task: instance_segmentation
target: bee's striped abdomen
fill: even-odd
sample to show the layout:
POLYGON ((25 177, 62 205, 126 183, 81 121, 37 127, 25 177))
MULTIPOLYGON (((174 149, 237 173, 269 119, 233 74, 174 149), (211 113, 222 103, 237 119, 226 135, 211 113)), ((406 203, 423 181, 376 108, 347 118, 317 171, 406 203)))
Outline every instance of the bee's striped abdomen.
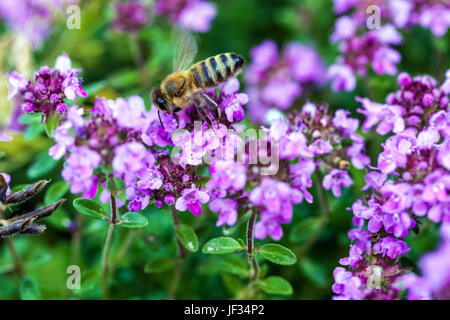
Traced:
POLYGON ((208 88, 213 87, 227 80, 238 73, 241 69, 244 63, 244 59, 240 55, 233 53, 223 53, 225 54, 220 54, 197 63, 190 69, 197 86, 203 88, 208 88))

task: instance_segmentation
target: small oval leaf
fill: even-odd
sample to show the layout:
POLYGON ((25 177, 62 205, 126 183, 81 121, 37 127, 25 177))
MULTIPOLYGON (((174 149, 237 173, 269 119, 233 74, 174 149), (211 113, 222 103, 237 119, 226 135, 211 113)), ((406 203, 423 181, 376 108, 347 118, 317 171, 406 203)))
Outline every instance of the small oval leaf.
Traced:
POLYGON ((198 239, 194 231, 190 226, 183 224, 182 224, 175 227, 175 232, 176 236, 186 249, 192 252, 196 252, 198 249, 199 244, 198 243, 198 239))
POLYGON ((78 198, 73 201, 73 204, 76 210, 85 215, 96 219, 106 219, 108 215, 107 213, 101 205, 95 201, 91 199, 85 198, 78 198))
POLYGON ((260 256, 274 263, 282 265, 292 265, 296 263, 297 259, 294 253, 289 249, 281 245, 277 244, 266 244, 257 250, 257 251, 260 256))
POLYGON ((210 254, 226 254, 235 252, 243 249, 239 243, 235 239, 228 237, 219 237, 210 240, 203 246, 202 251, 203 253, 210 254))
POLYGON ((259 281, 258 282, 259 286, 260 284, 261 289, 267 293, 272 294, 291 295, 293 291, 291 284, 288 281, 281 277, 277 276, 271 276, 267 278, 259 281))
POLYGON ((137 212, 128 212, 121 216, 119 225, 126 228, 142 228, 146 226, 147 226, 148 222, 147 218, 141 214, 137 212))
POLYGON ((314 217, 310 217, 303 220, 295 225, 291 230, 289 234, 289 240, 294 243, 299 243, 307 240, 314 235, 321 229, 323 221, 321 218, 314 217))
POLYGON ((44 203, 46 204, 50 204, 55 202, 63 198, 64 196, 68 191, 70 187, 69 183, 65 181, 59 181, 57 182, 52 184, 48 189, 45 195, 44 199, 44 203))
POLYGON ((46 174, 52 170, 58 163, 58 161, 56 161, 45 152, 37 156, 35 161, 29 166, 26 173, 28 178, 33 179, 40 177, 46 174))

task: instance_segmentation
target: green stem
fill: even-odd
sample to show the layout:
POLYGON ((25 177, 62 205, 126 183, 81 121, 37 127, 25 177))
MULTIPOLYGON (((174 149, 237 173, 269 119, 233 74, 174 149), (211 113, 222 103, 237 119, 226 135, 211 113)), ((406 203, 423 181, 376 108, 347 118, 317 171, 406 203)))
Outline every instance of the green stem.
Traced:
POLYGON ((80 212, 76 211, 76 217, 75 221, 76 225, 76 228, 73 233, 72 240, 72 257, 76 265, 80 264, 81 258, 81 240, 82 236, 81 231, 82 216, 80 212))
MULTIPOLYGON (((172 300, 176 298, 176 295, 177 291, 183 271, 183 260, 184 260, 186 256, 186 252, 181 242, 176 238, 177 245, 178 251, 178 258, 176 262, 176 268, 173 282, 172 283, 171 287, 168 294, 168 299, 172 300)), ((176 210, 174 206, 172 206, 172 214, 174 230, 180 223, 176 210)))
MULTIPOLYGON (((24 268, 19 255, 18 254, 16 250, 12 239, 10 238, 6 238, 5 240, 7 244, 9 250, 14 264, 14 269, 21 280, 25 277, 25 273, 24 268)), ((0 207, 0 219, 3 219, 3 207, 4 206, 0 207)))
POLYGON ((249 261, 250 264, 253 270, 253 273, 251 278, 250 281, 253 282, 257 279, 258 274, 259 270, 258 264, 253 254, 254 242, 254 237, 253 233, 254 229, 254 225, 256 218, 256 210, 252 210, 252 213, 247 225, 247 254, 249 261))
POLYGON ((109 254, 110 252, 114 229, 117 222, 117 212, 116 201, 115 197, 111 194, 110 200, 111 204, 111 213, 112 215, 110 224, 104 247, 102 259, 102 299, 108 299, 109 291, 108 272, 109 274, 109 254))
POLYGON ((8 238, 6 239, 5 239, 12 257, 14 263, 15 269, 16 272, 20 279, 23 279, 25 276, 24 268, 19 256, 16 250, 13 242, 12 239, 8 238))
POLYGON ((326 192, 322 185, 323 177, 319 167, 316 171, 316 182, 318 191, 320 206, 322 210, 322 214, 326 217, 330 216, 330 211, 326 195, 326 192))
POLYGON ((130 247, 133 242, 134 238, 135 238, 136 232, 135 230, 129 230, 129 231, 122 245, 115 255, 115 256, 113 264, 115 265, 119 263, 122 259, 130 247))
POLYGON ((133 34, 131 35, 130 36, 130 45, 132 52, 133 57, 135 61, 136 65, 139 69, 144 69, 145 67, 145 62, 138 36, 134 34, 133 34))

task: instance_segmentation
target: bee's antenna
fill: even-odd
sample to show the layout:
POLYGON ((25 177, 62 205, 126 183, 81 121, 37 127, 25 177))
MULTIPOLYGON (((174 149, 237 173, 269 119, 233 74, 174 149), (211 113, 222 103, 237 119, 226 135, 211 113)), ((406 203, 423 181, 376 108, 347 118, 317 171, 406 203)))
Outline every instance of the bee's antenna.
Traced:
POLYGON ((161 113, 159 109, 158 110, 158 115, 160 123, 163 129, 165 130, 165 128, 162 121, 161 117, 161 113))

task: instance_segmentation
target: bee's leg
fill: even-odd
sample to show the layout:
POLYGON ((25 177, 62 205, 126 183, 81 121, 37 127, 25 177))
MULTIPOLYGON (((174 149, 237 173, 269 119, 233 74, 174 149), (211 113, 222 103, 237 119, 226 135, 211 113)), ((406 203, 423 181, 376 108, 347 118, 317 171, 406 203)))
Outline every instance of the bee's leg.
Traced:
POLYGON ((219 108, 217 104, 211 97, 204 93, 202 93, 202 97, 208 106, 208 110, 213 116, 217 126, 218 129, 219 127, 219 116, 220 118, 219 112, 219 108))
POLYGON ((158 115, 160 123, 163 129, 164 130, 165 130, 161 117, 161 112, 158 108, 158 115))
POLYGON ((195 105, 197 110, 203 119, 208 124, 209 128, 213 130, 215 132, 214 128, 213 128, 211 120, 207 115, 204 109, 200 106, 196 104, 195 105))
POLYGON ((179 117, 177 113, 173 113, 173 115, 177 123, 177 130, 179 127, 179 117))

